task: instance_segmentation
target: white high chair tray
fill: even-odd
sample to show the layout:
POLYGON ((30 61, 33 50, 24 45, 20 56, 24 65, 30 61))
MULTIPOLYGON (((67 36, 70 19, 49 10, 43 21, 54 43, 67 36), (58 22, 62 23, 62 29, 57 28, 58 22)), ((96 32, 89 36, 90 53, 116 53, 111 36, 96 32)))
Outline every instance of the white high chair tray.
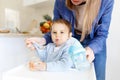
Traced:
POLYGON ((55 72, 41 71, 30 71, 25 65, 21 65, 21 66, 15 68, 3 73, 3 79, 1 80, 96 80, 94 68, 93 64, 92 63, 91 69, 87 71, 83 72, 84 71, 78 71, 74 69, 68 71, 62 72, 55 72))

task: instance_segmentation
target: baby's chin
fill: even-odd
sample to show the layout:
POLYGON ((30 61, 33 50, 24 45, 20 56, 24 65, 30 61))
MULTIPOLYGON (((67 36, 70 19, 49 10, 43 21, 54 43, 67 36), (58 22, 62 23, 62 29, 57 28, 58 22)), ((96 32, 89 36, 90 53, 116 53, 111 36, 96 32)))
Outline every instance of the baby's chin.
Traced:
POLYGON ((54 44, 57 46, 61 46, 63 44, 57 43, 54 44))
POLYGON ((60 46, 60 44, 56 44, 56 47, 60 46))

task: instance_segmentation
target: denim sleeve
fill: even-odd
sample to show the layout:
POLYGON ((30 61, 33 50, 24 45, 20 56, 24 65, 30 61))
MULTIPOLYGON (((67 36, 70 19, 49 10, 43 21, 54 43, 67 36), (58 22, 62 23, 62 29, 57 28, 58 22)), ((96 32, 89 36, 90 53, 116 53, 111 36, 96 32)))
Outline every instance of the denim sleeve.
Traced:
POLYGON ((100 18, 96 27, 95 26, 95 31, 93 40, 90 42, 88 46, 93 50, 95 54, 98 53, 105 48, 106 43, 106 39, 108 35, 109 25, 110 27, 111 16, 113 8, 114 0, 106 0, 106 4, 105 1, 103 5, 102 3, 102 9, 99 10, 101 11, 100 14, 103 10, 103 12, 100 18))
MULTIPOLYGON (((54 17, 53 20, 59 19, 60 17, 60 15, 58 7, 60 4, 59 3, 60 1, 59 0, 55 0, 54 8, 53 13, 54 13, 54 17)), ((50 43, 51 41, 52 43, 51 35, 49 31, 48 33, 47 33, 43 36, 46 40, 46 44, 50 43)))
POLYGON ((49 43, 53 42, 52 41, 50 32, 46 33, 43 37, 44 37, 46 41, 46 45, 49 43))
POLYGON ((59 0, 55 0, 54 8, 53 12, 54 16, 53 20, 59 19, 60 17, 59 8, 58 7, 60 3, 59 4, 60 1, 59 0))

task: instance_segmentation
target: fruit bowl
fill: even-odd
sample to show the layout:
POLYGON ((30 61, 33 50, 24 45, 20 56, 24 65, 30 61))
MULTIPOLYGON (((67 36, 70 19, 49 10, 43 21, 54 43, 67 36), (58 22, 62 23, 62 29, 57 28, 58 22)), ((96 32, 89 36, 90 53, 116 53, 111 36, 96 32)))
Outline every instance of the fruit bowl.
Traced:
POLYGON ((40 29, 43 34, 49 32, 52 25, 52 20, 50 16, 49 15, 45 15, 43 16, 45 20, 46 21, 40 22, 40 29))

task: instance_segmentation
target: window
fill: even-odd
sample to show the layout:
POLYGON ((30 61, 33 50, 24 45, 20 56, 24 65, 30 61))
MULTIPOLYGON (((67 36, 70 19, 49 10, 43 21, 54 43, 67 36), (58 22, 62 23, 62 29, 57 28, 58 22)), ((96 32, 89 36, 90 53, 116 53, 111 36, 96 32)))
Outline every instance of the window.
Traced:
POLYGON ((18 11, 7 8, 5 10, 5 21, 6 27, 10 29, 12 32, 16 32, 16 28, 19 28, 20 24, 19 12, 18 11))

